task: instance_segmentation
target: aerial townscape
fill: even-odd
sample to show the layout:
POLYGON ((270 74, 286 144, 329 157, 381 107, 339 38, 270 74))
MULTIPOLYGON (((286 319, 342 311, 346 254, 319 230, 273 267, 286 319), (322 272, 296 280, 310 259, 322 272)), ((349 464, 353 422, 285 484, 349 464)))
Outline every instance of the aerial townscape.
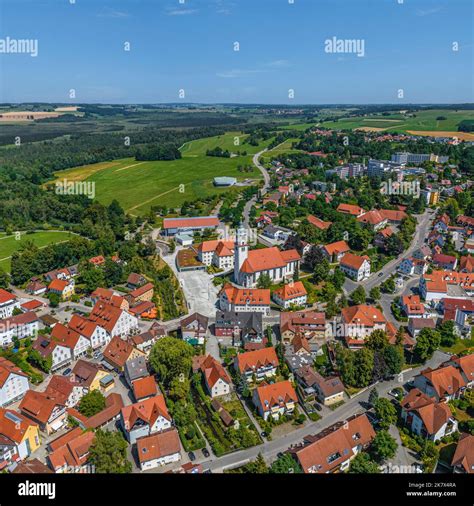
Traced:
MULTIPOLYGON (((467 489, 458 485, 474 473, 474 101, 469 8, 460 0, 457 9, 442 0, 419 2, 388 1, 369 8, 365 0, 327 2, 281 1, 272 14, 257 1, 244 12, 226 0, 143 2, 66 2, 59 8, 46 0, 43 7, 26 0, 29 9, 24 39, 0 38, 0 256, 0 469, 7 485, 0 484, 0 503, 9 504, 8 486, 15 485, 13 496, 44 496, 47 505, 58 496, 63 504, 107 504, 105 493, 114 505, 127 495, 168 490, 176 501, 197 504, 239 504, 249 480, 275 499, 271 503, 298 504, 312 504, 322 489, 344 501, 360 498, 378 480, 398 480, 388 501, 363 504, 401 504, 410 497, 443 498, 438 504, 459 504, 467 489), (417 51, 433 39, 432 27, 444 23, 448 46, 436 36, 436 49, 422 54, 431 77, 419 74, 419 60, 406 56, 413 47, 384 39, 402 18, 416 35, 417 51), (342 39, 332 34, 341 19, 363 22, 361 11, 371 22, 363 39, 342 39), (206 488, 186 487, 187 474, 201 475, 206 488), (294 40, 268 48, 270 35, 294 40), (273 30, 262 34, 264 16, 274 18, 273 30), (90 40, 76 44, 84 26, 90 26, 90 40), (308 30, 314 35, 314 61, 309 47, 308 30), (227 479, 223 496, 212 486, 227 479), (89 484, 102 488, 93 497, 89 484), (198 18, 204 25, 194 34, 198 18)), ((17 7, 5 2, 5 26, 22 27, 23 18, 17 7)))

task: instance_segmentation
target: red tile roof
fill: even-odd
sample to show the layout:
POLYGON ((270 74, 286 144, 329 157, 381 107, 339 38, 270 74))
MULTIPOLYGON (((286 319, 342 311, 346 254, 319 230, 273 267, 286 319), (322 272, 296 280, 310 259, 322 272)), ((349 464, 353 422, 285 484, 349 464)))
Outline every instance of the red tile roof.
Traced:
POLYGON ((385 317, 379 309, 375 307, 363 304, 359 305, 343 308, 341 312, 343 323, 350 324, 356 324, 371 327, 375 326, 375 324, 381 324, 386 323, 385 317))
POLYGON ((130 356, 134 348, 133 345, 117 336, 114 336, 103 351, 103 358, 116 367, 120 368, 124 367, 125 363, 130 356))
POLYGON ((237 355, 236 358, 238 368, 241 373, 248 371, 252 371, 271 364, 275 367, 277 367, 279 363, 274 347, 267 347, 258 350, 242 353, 237 355))
POLYGON ((451 464, 453 466, 458 466, 463 467, 466 473, 473 474, 474 472, 474 435, 466 434, 462 435, 458 442, 451 464))
POLYGON ((440 367, 434 370, 428 369, 421 372, 421 375, 425 376, 433 386, 439 398, 442 398, 453 395, 461 389, 459 388, 465 387, 466 383, 457 369, 452 366, 448 366, 444 367, 440 367))
POLYGON ((332 222, 326 222, 312 215, 308 215, 307 218, 308 222, 320 230, 325 230, 329 228, 332 224, 332 222))
POLYGON ((53 468, 57 470, 65 466, 80 467, 87 463, 89 456, 89 450, 95 439, 95 433, 88 431, 78 435, 73 439, 49 454, 48 458, 53 468))
POLYGON ((110 333, 112 333, 114 328, 122 313, 121 309, 105 302, 98 300, 89 316, 89 320, 99 325, 110 333))
POLYGON ((360 446, 364 447, 370 443, 375 437, 375 432, 365 414, 353 416, 347 420, 336 423, 315 436, 309 436, 306 438, 306 445, 299 449, 293 451, 305 473, 326 473, 335 471, 341 464, 354 456, 353 448, 360 446))
POLYGON ((135 399, 138 401, 142 399, 158 395, 158 388, 155 380, 153 376, 147 376, 133 381, 132 386, 134 394, 135 399))
POLYGON ((302 282, 300 280, 295 282, 286 284, 282 287, 274 291, 274 294, 278 296, 282 300, 286 301, 291 300, 295 298, 307 295, 307 292, 302 282))
POLYGON ((20 411, 37 421, 43 424, 46 424, 51 416, 53 411, 56 406, 65 406, 54 397, 52 397, 44 392, 29 390, 26 393, 19 406, 20 411))
POLYGON ((249 251, 248 256, 242 265, 241 271, 247 273, 252 273, 269 270, 281 267, 285 267, 290 261, 295 261, 301 258, 296 250, 291 250, 281 251, 276 247, 269 248, 259 249, 249 251))
POLYGON ((14 301, 17 297, 13 294, 1 288, 0 289, 0 304, 4 304, 8 302, 14 301))
POLYGON ((215 359, 209 354, 201 363, 200 368, 206 379, 206 381, 211 389, 220 379, 231 386, 231 380, 229 376, 222 365, 215 359))
POLYGON ((27 431, 30 426, 34 426, 38 425, 14 410, 6 409, 0 407, 0 435, 6 436, 11 440, 17 443, 21 443, 27 431), (18 423, 14 420, 17 419, 18 423))
POLYGON ((257 395, 264 412, 270 411, 276 407, 282 407, 291 402, 297 403, 298 399, 297 395, 289 379, 271 384, 259 386, 256 389, 257 395))
POLYGON ((341 203, 337 208, 337 211, 345 214, 349 214, 354 216, 358 216, 364 212, 363 208, 360 207, 360 206, 348 204, 341 203))
POLYGON ((210 216, 208 217, 182 218, 165 218, 163 221, 163 227, 166 231, 168 229, 181 228, 208 227, 217 227, 219 223, 218 217, 214 216, 210 216))
POLYGON ((238 288, 230 284, 226 284, 221 290, 221 294, 225 293, 227 299, 231 304, 238 305, 270 305, 270 289, 246 289, 238 288))
POLYGON ((168 456, 173 455, 180 452, 180 440, 177 430, 173 428, 169 430, 144 437, 137 440, 137 452, 140 463, 142 464, 151 460, 159 459, 168 456))
POLYGON ((153 397, 122 408, 121 412, 126 430, 131 430, 138 419, 141 420, 147 424, 153 425, 159 416, 171 421, 171 417, 167 409, 164 396, 160 394, 153 397))
POLYGON ((381 215, 383 218, 388 220, 389 221, 400 222, 408 217, 407 213, 403 211, 397 210, 387 210, 383 209, 379 211, 381 215))
POLYGON ((367 255, 361 256, 350 253, 346 253, 340 260, 340 264, 350 268, 358 271, 361 268, 365 261, 370 261, 370 259, 367 255))
POLYGON ((324 246, 324 248, 328 255, 331 256, 335 254, 337 255, 343 253, 350 251, 350 248, 346 241, 336 241, 338 242, 331 243, 324 246))
POLYGON ((24 377, 28 378, 28 375, 25 373, 18 367, 15 364, 3 357, 0 357, 0 387, 4 387, 3 386, 11 374, 15 374, 24 377))
POLYGON ((368 212, 357 218, 357 221, 364 223, 366 223, 374 226, 379 224, 386 220, 387 219, 383 217, 379 211, 375 210, 372 210, 368 212))

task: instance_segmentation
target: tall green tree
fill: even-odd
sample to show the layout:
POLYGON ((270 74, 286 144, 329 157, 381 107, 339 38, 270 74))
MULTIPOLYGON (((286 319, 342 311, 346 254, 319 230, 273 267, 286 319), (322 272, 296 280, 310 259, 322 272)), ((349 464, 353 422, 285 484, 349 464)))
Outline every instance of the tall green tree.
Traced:
POLYGON ((375 403, 375 407, 374 405, 376 415, 379 420, 380 426, 384 429, 388 429, 391 425, 396 423, 397 419, 397 412, 395 407, 389 399, 383 398, 379 398, 375 403))
POLYGON ((386 430, 381 430, 383 431, 378 431, 371 445, 371 450, 374 456, 378 462, 382 462, 393 457, 396 453, 398 445, 396 441, 386 430))
POLYGON ((183 381, 188 378, 191 370, 192 361, 192 357, 194 353, 193 347, 189 344, 179 339, 171 337, 166 337, 161 339, 152 347, 149 358, 149 362, 153 369, 158 375, 161 381, 168 387, 169 387, 173 379, 177 378, 183 381))
POLYGON ((94 441, 89 450, 89 463, 95 466, 95 472, 102 474, 106 473, 113 474, 121 474, 130 473, 132 469, 132 464, 127 458, 127 447, 128 445, 121 432, 117 431, 112 432, 100 429, 96 433, 94 441))

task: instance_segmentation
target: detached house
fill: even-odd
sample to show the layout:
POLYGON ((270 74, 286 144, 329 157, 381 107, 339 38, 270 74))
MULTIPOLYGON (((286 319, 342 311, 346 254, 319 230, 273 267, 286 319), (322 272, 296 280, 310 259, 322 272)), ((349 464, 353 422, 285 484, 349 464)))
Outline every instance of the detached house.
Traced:
POLYGON ((363 346, 367 338, 375 330, 387 331, 387 322, 384 316, 378 308, 364 304, 343 308, 341 312, 341 319, 342 333, 349 348, 357 348, 363 346))
POLYGON ((435 265, 445 270, 452 271, 456 270, 457 264, 457 257, 450 255, 438 254, 438 253, 433 255, 432 260, 435 265))
POLYGON ((111 377, 109 372, 105 371, 102 367, 95 363, 89 362, 80 358, 76 363, 73 369, 71 378, 83 388, 87 392, 98 390, 104 393, 109 389, 103 387, 104 383, 103 380, 109 376, 111 377))
POLYGON ((376 210, 372 210, 357 217, 357 222, 363 223, 370 227, 375 231, 381 230, 387 226, 387 219, 382 216, 380 212, 376 210))
POLYGON ((87 390, 78 382, 74 380, 74 378, 57 375, 53 375, 45 391, 46 394, 52 398, 54 398, 64 404, 67 408, 74 407, 87 392, 87 390))
POLYGON ((451 463, 454 473, 463 473, 474 474, 474 436, 466 433, 461 436, 459 440, 454 454, 451 463))
POLYGON ((273 299, 277 304, 285 309, 287 309, 293 306, 305 306, 307 302, 307 292, 302 282, 300 280, 295 282, 291 282, 278 289, 273 292, 273 299))
POLYGON ((410 257, 402 260, 397 269, 401 274, 409 275, 409 276, 417 274, 422 276, 428 269, 429 265, 427 261, 419 258, 410 257))
POLYGON ((461 272, 470 273, 474 273, 474 257, 470 255, 468 256, 462 256, 460 262, 460 270, 461 272))
POLYGON ((357 218, 363 215, 364 213, 364 209, 356 205, 346 204, 342 203, 337 207, 337 211, 343 214, 348 214, 353 216, 357 218))
POLYGON ((330 262, 339 262, 345 254, 349 252, 350 248, 348 244, 344 241, 339 241, 334 243, 328 244, 322 247, 322 252, 330 262))
POLYGON ((350 253, 346 253, 340 260, 340 267, 343 272, 349 277, 358 282, 369 277, 371 272, 371 264, 370 259, 367 255, 361 256, 350 253))
POLYGON ((439 403, 415 387, 409 393, 401 402, 401 416, 403 420, 413 433, 434 441, 438 440, 457 431, 458 424, 456 420, 453 416, 449 407, 446 403, 439 403))
POLYGON ((121 413, 121 425, 128 441, 132 444, 136 442, 139 438, 171 428, 172 420, 170 415, 167 409, 164 397, 161 394, 156 396, 122 408, 121 413))
POLYGON ((261 349, 247 352, 239 354, 234 357, 234 367, 239 374, 247 381, 252 381, 254 376, 257 382, 275 376, 279 363, 274 347, 266 347, 261 349))
POLYGON ((182 339, 191 344, 203 344, 208 331, 208 318, 198 313, 194 313, 188 317, 184 318, 180 323, 182 339))
POLYGON ((455 399, 460 397, 466 386, 466 382, 458 369, 451 365, 446 366, 442 366, 436 369, 427 368, 414 378, 413 382, 414 386, 424 393, 438 401, 455 399))
POLYGON ((231 390, 232 381, 222 365, 214 358, 210 354, 206 357, 202 356, 199 361, 199 368, 202 373, 208 391, 211 397, 213 398, 224 395, 229 394, 231 390))
POLYGON ((3 407, 12 403, 22 398, 29 389, 29 382, 27 374, 4 357, 0 357, 0 406, 3 407))
POLYGON ((75 284, 73 279, 66 280, 57 278, 52 280, 48 286, 48 292, 56 294, 63 300, 69 300, 75 292, 75 284))
POLYGON ((321 344, 331 333, 330 325, 327 322, 326 317, 324 312, 309 311, 284 312, 280 313, 280 332, 283 344, 291 344, 295 338, 300 337, 307 339, 311 352, 317 352, 321 344))
POLYGON ((293 413, 298 402, 297 395, 290 381, 286 380, 271 384, 258 386, 253 393, 253 402, 262 418, 266 421, 270 416, 277 421, 281 416, 293 413))

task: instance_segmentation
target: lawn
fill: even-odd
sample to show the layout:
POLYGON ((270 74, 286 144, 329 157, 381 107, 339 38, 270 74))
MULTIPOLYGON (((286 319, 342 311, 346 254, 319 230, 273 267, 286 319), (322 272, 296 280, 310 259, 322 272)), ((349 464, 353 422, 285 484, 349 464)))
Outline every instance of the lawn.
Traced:
POLYGON ((470 339, 457 339, 456 343, 453 345, 449 347, 440 347, 443 351, 451 353, 456 354, 460 353, 466 350, 472 350, 474 347, 474 337, 470 339))
MULTIPOLYGON (((262 149, 270 143, 271 138, 257 146, 246 144, 234 146, 233 141, 238 132, 197 140, 184 144, 181 148, 183 156, 180 160, 164 161, 138 162, 130 158, 70 169, 55 174, 57 179, 83 179, 94 182, 96 198, 106 205, 116 198, 124 209, 131 214, 136 215, 146 214, 153 205, 164 205, 168 207, 178 207, 185 201, 189 201, 229 191, 229 188, 217 188, 213 186, 213 178, 217 176, 235 176, 239 181, 250 179, 256 182, 262 179, 261 172, 256 169, 252 172, 241 172, 236 168, 240 165, 252 165, 252 154, 262 149), (206 156, 206 150, 217 146, 234 151, 247 151, 247 155, 228 158, 206 156)), ((246 136, 241 134, 242 140, 246 136)))
POLYGON ((68 232, 58 231, 59 232, 49 231, 39 231, 41 232, 27 233, 21 232, 20 239, 16 239, 16 235, 7 236, 3 235, 0 238, 0 265, 4 270, 9 271, 11 266, 10 263, 10 256, 16 251, 27 241, 32 241, 40 248, 47 246, 49 244, 61 242, 69 240, 72 236, 72 234, 68 232))

